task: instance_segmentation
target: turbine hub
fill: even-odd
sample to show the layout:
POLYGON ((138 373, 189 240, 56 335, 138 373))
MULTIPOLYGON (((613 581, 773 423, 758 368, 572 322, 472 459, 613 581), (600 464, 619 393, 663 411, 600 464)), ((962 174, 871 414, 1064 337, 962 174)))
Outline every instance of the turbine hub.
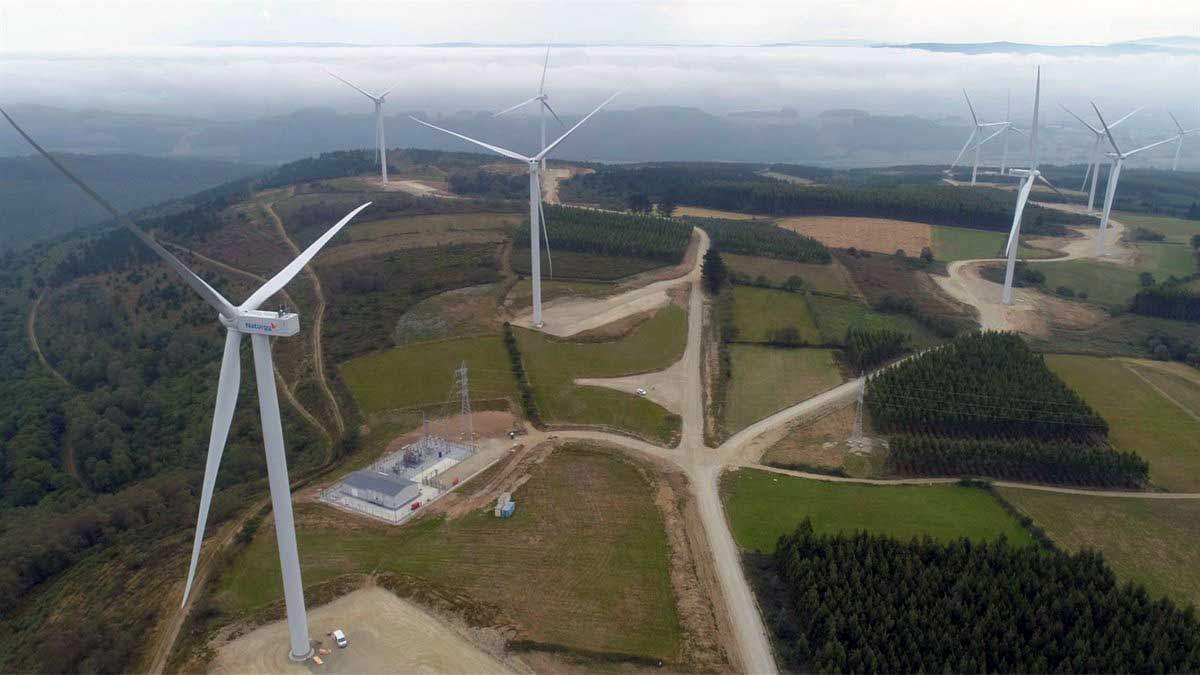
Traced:
POLYGON ((219 317, 221 322, 226 328, 246 334, 261 334, 280 337, 289 337, 298 334, 300 329, 299 314, 285 311, 244 310, 232 319, 228 319, 223 316, 219 317))

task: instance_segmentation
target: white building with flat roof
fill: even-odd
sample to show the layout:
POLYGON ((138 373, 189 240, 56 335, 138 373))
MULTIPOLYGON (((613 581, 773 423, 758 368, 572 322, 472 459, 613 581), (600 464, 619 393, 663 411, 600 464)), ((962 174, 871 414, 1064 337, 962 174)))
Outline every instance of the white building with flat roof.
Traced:
POLYGON ((397 510, 417 498, 420 493, 420 487, 417 483, 393 474, 379 472, 369 469, 364 469, 351 474, 342 481, 340 488, 344 495, 393 510, 397 510))

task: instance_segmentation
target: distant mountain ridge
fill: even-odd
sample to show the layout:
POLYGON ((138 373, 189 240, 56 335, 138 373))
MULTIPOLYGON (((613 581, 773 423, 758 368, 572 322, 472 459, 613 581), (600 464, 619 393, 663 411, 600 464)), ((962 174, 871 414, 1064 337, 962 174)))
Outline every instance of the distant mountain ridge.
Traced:
POLYGON ((927 51, 975 55, 984 54, 1045 54, 1059 56, 1094 56, 1160 53, 1193 54, 1200 53, 1200 38, 1188 36, 1173 36, 1161 38, 1146 38, 1137 40, 1095 45, 1050 45, 1002 41, 971 43, 951 43, 925 42, 872 45, 881 48, 917 49, 927 51))

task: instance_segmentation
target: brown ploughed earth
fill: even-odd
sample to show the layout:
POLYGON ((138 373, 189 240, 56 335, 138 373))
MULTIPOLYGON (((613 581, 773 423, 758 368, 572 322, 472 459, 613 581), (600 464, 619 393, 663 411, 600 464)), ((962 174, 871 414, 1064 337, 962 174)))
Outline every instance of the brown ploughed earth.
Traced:
POLYGON ((907 251, 919 251, 932 245, 932 227, 926 223, 878 218, 839 216, 810 216, 804 217, 783 218, 778 221, 779 226, 814 238, 832 248, 857 248, 879 252, 890 253, 900 249, 907 251))

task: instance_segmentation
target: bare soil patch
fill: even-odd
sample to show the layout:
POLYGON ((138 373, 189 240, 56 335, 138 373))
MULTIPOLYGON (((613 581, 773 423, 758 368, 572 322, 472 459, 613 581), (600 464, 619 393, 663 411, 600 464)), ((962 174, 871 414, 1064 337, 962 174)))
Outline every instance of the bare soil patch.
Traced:
POLYGON ((853 248, 888 253, 901 249, 912 254, 932 245, 932 228, 928 224, 909 221, 875 218, 832 216, 810 216, 779 219, 778 226, 812 237, 833 248, 853 248))
POLYGON ((769 219, 746 213, 720 210, 694 206, 678 206, 674 215, 677 217, 685 216, 707 218, 715 218, 731 220, 748 220, 769 219))

